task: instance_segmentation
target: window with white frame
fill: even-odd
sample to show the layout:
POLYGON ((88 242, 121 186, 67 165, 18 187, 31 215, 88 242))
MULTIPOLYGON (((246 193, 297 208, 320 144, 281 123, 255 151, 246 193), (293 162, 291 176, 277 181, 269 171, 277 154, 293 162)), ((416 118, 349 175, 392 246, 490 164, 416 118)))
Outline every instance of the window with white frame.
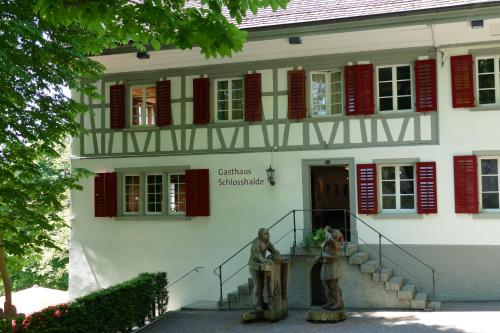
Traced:
POLYGON ((478 105, 485 105, 500 104, 500 57, 496 56, 494 57, 481 57, 476 59, 477 69, 476 71, 477 75, 477 87, 478 105))
POLYGON ((343 106, 343 93, 342 74, 341 70, 333 70, 331 71, 316 71, 311 73, 311 108, 312 116, 321 116, 342 114, 343 106))
POLYGON ((486 211, 491 210, 496 210, 500 209, 499 182, 499 172, 498 168, 499 164, 499 158, 493 158, 480 158, 480 192, 481 190, 480 201, 482 210, 486 211))
POLYGON ((234 78, 232 79, 224 79, 216 80, 216 121, 222 121, 243 120, 243 78, 234 78))
POLYGON ((186 203, 185 174, 169 174, 169 206, 171 214, 181 214, 185 213, 186 207, 186 203))
POLYGON ((131 86, 131 122, 132 126, 151 126, 155 125, 156 101, 156 86, 131 86))
POLYGON ((384 165, 380 167, 381 201, 382 211, 389 212, 415 212, 415 170, 414 165, 397 165, 384 165))
POLYGON ((413 97, 412 76, 411 65, 394 65, 392 66, 385 66, 377 67, 377 90, 378 94, 377 98, 379 111, 413 111, 413 97))
POLYGON ((140 209, 140 175, 124 175, 124 214, 135 214, 139 213, 140 209))
POLYGON ((146 177, 146 212, 150 214, 160 214, 163 210, 163 174, 147 174, 146 177))

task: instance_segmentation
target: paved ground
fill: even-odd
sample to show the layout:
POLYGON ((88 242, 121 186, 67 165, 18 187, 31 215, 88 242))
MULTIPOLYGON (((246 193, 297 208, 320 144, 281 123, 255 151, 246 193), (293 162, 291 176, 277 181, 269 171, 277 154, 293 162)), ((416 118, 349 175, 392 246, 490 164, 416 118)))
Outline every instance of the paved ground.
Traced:
POLYGON ((287 319, 276 323, 259 323, 246 325, 240 323, 241 311, 182 311, 170 312, 164 319, 157 321, 140 333, 161 333, 165 332, 186 333, 208 332, 212 333, 240 333, 253 332, 278 333, 327 332, 356 333, 360 332, 375 333, 386 333, 399 332, 412 333, 435 332, 458 333, 500 333, 500 302, 485 302, 471 303, 444 303, 441 311, 433 312, 381 311, 350 311, 348 320, 335 324, 316 324, 305 321, 306 311, 291 310, 287 319))

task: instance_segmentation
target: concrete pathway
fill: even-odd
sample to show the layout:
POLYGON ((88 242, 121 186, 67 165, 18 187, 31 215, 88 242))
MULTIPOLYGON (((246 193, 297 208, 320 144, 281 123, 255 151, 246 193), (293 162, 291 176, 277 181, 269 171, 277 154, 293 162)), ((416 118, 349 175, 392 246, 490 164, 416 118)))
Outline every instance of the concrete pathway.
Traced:
POLYGON ((141 331, 141 333, 161 333, 165 332, 188 333, 206 332, 221 333, 229 332, 234 333, 258 332, 267 333, 333 332, 350 333, 386 333, 399 332, 412 333, 435 332, 458 333, 500 333, 500 302, 484 302, 468 303, 444 303, 441 311, 432 312, 402 311, 350 311, 348 320, 335 324, 316 324, 305 321, 306 311, 302 310, 291 310, 287 319, 276 323, 258 323, 246 325, 239 322, 242 311, 216 311, 190 310, 170 312, 162 319, 154 323, 149 327, 141 331))

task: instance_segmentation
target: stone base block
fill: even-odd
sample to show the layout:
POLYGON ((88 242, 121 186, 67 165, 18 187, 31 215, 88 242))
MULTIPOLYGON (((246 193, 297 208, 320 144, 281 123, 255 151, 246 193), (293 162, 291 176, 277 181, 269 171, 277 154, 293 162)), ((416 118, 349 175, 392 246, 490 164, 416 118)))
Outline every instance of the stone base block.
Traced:
POLYGON ((331 310, 333 311, 325 310, 312 310, 308 311, 307 320, 312 322, 325 323, 334 323, 342 321, 346 319, 347 319, 347 315, 344 309, 340 309, 342 310, 331 310))
POLYGON ((253 311, 249 311, 242 314, 242 322, 245 323, 252 323, 260 321, 269 321, 273 322, 281 320, 286 318, 287 316, 287 312, 285 311, 281 312, 283 313, 278 313, 275 311, 269 311, 259 312, 253 311))

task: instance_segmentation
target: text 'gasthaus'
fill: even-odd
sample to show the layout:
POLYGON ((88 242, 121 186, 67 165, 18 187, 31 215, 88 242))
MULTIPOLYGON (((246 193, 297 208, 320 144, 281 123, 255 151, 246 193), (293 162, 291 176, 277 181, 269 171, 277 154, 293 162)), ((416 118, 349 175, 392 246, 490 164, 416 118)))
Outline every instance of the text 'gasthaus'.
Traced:
POLYGON ((218 171, 218 175, 223 177, 221 178, 218 179, 217 184, 220 186, 259 186, 265 184, 265 180, 261 178, 257 177, 251 177, 252 173, 251 169, 225 168, 219 168, 218 171), (225 177, 224 176, 245 176, 243 177, 234 178, 232 177, 225 177))

